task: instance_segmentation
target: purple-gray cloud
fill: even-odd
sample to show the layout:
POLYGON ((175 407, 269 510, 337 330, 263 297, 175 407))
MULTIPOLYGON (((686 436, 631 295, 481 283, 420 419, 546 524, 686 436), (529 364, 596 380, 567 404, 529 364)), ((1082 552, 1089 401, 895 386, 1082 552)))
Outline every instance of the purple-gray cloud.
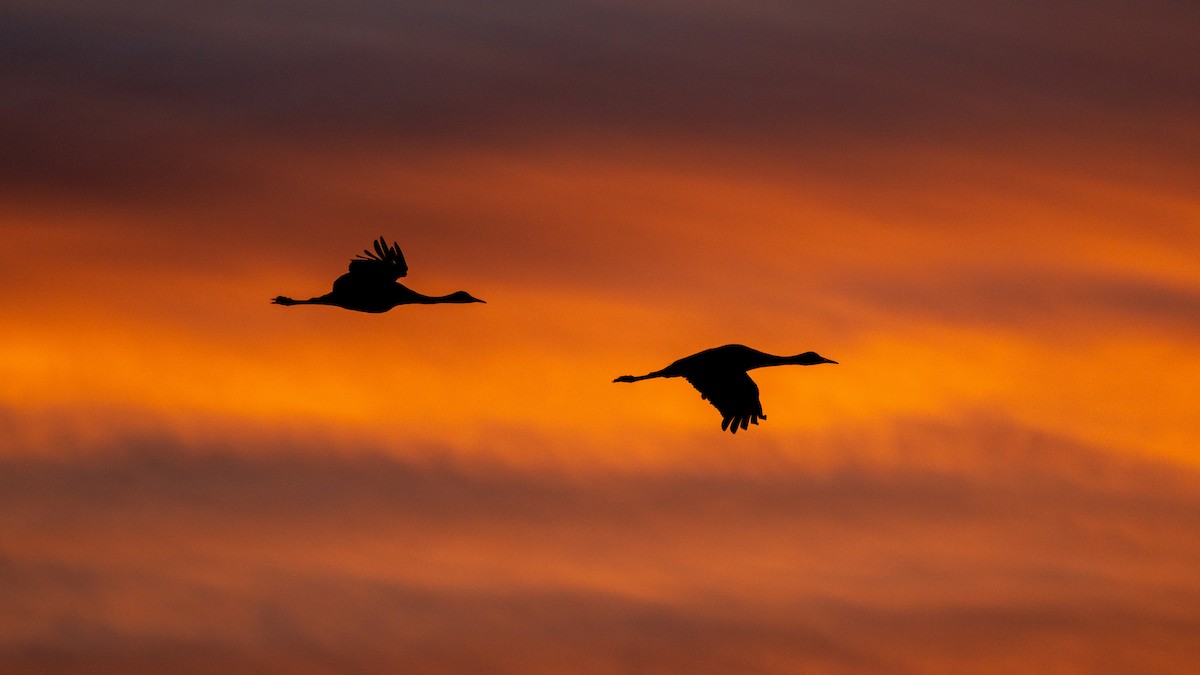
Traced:
POLYGON ((836 154, 851 146, 901 139, 974 139, 992 134, 1117 140, 1183 158, 1178 148, 1196 141, 1179 133, 1179 124, 1200 106, 1200 93, 1192 83, 1192 49, 1200 20, 1186 3, 1161 0, 1149 3, 1068 1, 1004 7, 980 3, 835 3, 661 6, 597 1, 565 3, 245 3, 223 7, 132 2, 101 7, 85 3, 22 3, 4 11, 0 80, 7 93, 3 178, 18 184, 108 185, 170 178, 205 180, 192 156, 220 146, 235 155, 246 138, 266 136, 301 145, 357 141, 413 145, 450 139, 479 145, 550 138, 563 130, 625 136, 667 136, 753 145, 791 157, 795 152, 836 154))

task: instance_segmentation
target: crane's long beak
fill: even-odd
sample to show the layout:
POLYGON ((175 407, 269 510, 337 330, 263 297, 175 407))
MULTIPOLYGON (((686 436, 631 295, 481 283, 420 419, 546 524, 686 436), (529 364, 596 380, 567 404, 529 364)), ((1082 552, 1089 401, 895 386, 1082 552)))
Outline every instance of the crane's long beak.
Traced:
POLYGON ((822 363, 838 364, 838 362, 827 358, 826 357, 822 363))

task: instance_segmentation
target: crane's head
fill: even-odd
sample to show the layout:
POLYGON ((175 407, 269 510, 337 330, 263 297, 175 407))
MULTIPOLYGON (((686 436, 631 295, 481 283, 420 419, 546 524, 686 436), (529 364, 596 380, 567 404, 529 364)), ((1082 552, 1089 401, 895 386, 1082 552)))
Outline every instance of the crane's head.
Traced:
POLYGON ((476 298, 465 291, 457 291, 446 297, 446 302, 461 303, 486 303, 486 301, 476 298))
POLYGON ((815 365, 828 363, 831 364, 838 364, 838 362, 824 357, 815 352, 809 351, 790 358, 788 362, 798 365, 815 365))

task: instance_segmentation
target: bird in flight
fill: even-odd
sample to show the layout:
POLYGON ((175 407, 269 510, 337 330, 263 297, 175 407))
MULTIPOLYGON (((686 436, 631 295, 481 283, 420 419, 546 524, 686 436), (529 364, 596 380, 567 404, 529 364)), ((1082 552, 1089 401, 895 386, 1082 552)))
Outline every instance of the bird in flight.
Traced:
POLYGON ((414 291, 396 281, 407 275, 408 267, 398 244, 389 244, 381 237, 373 245, 375 251, 365 250, 349 262, 349 272, 334 280, 331 293, 305 300, 296 300, 286 296, 276 296, 271 303, 287 306, 305 304, 330 305, 361 312, 378 313, 385 312, 399 305, 412 304, 468 303, 485 302, 464 291, 459 291, 443 296, 427 296, 414 291))
POLYGON ((757 425, 759 419, 766 419, 759 397, 759 389, 746 371, 762 367, 780 365, 813 365, 837 362, 810 351, 793 356, 775 356, 741 345, 727 345, 703 351, 680 359, 660 370, 639 376, 624 375, 617 378, 613 382, 633 382, 654 378, 682 377, 701 393, 702 399, 708 400, 722 415, 722 430, 728 430, 735 434, 740 429, 747 429, 749 424, 757 425))

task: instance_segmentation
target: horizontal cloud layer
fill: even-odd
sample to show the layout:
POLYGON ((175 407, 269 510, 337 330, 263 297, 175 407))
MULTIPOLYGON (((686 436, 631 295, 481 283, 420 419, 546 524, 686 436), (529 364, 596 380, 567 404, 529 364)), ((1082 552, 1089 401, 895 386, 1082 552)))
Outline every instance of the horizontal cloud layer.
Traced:
POLYGON ((395 461, 379 455, 262 447, 204 450, 159 442, 81 461, 5 460, 0 477, 2 602, 0 660, 7 672, 88 667, 127 672, 230 670, 491 672, 642 671, 870 672, 884 670, 1001 672, 1124 671, 1188 672, 1194 662, 1200 591, 1193 572, 1200 559, 1200 474, 1129 460, 995 421, 956 428, 920 422, 899 425, 890 441, 806 439, 806 454, 777 458, 768 472, 703 467, 657 472, 520 470, 476 463, 395 461))
POLYGON ((573 133, 721 140, 777 151, 835 156, 845 149, 901 139, 932 141, 1007 138, 1068 145, 1081 134, 1174 153, 1197 140, 1186 132, 1187 115, 1198 103, 1191 72, 1194 19, 1181 3, 1056 3, 999 9, 984 3, 825 3, 719 6, 588 1, 555 4, 424 3, 249 3, 215 9, 132 2, 95 7, 86 3, 18 3, 6 11, 4 84, 12 97, 0 176, 23 185, 60 185, 75 191, 199 181, 202 190, 221 185, 219 166, 232 164, 228 156, 263 135, 315 147, 359 139, 408 147, 453 139, 473 144, 527 142, 573 133))

